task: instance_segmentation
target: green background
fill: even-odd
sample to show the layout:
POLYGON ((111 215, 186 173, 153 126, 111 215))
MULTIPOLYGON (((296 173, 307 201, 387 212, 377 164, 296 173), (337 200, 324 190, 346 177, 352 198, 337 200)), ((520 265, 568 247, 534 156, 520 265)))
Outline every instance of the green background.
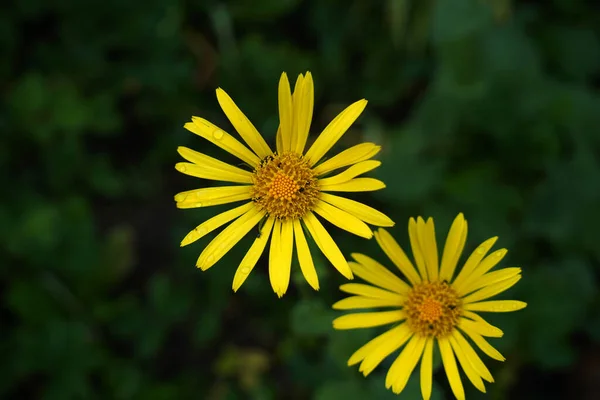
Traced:
MULTIPOLYGON (((488 237, 499 235, 498 246, 510 249, 502 265, 523 267, 523 280, 506 295, 530 303, 524 311, 489 318, 506 332, 504 338, 490 340, 508 359, 502 364, 482 356, 497 379, 482 396, 463 378, 468 398, 517 399, 600 398, 600 300, 598 284, 600 253, 600 12, 592 0, 513 1, 505 0, 286 0, 218 1, 25 0, 3 3, 0 14, 1 146, 0 269, 0 397, 8 399, 283 399, 352 400, 397 398, 383 387, 391 357, 367 379, 345 363, 349 355, 377 332, 370 330, 333 332, 331 304, 343 297, 336 287, 344 281, 320 254, 314 252, 322 289, 313 293, 294 265, 289 293, 279 301, 269 286, 265 256, 237 295, 230 290, 235 269, 252 240, 249 236, 207 273, 193 267, 208 238, 181 249, 178 243, 188 231, 224 207, 178 211, 172 197, 177 192, 213 184, 176 173, 177 146, 184 145, 233 162, 239 162, 181 127, 194 114, 232 131, 214 96, 214 88, 223 86, 272 144, 277 124, 277 83, 282 70, 293 78, 310 69, 315 81, 314 136, 345 106, 363 97, 369 100, 368 108, 336 148, 370 140, 382 144, 382 166, 371 175, 386 181, 388 189, 354 197, 387 212, 398 224, 390 231, 406 249, 408 242, 406 226, 409 216, 434 216, 441 241, 456 213, 464 212, 470 226, 467 252, 488 237)), ((375 244, 336 229, 331 232, 346 255, 359 249, 382 261, 386 260, 375 244)), ((443 370, 435 373, 434 399, 451 398, 443 370)), ((414 376, 401 398, 419 399, 418 376, 414 376)))

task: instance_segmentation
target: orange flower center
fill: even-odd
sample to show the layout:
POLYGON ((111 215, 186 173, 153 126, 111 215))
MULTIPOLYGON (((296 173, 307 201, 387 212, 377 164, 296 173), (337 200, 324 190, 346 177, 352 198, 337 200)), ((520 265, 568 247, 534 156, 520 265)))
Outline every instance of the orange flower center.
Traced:
POLYGON ((450 334, 458 323, 460 317, 462 312, 460 299, 457 293, 446 281, 442 282, 424 282, 414 286, 408 294, 404 306, 409 326, 414 332, 423 336, 444 337, 450 334))
POLYGON ((260 164, 254 171, 253 177, 252 198, 256 205, 265 210, 269 215, 279 219, 292 219, 301 218, 313 209, 317 202, 319 193, 318 181, 310 166, 302 156, 295 153, 288 152, 280 154, 276 153, 263 159, 260 164))

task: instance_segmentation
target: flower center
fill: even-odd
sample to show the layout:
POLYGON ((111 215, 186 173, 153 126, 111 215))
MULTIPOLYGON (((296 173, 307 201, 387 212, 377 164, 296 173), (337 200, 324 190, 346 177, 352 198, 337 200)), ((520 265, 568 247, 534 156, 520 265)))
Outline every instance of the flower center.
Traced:
POLYGON ((276 153, 263 159, 254 172, 253 178, 252 199, 257 205, 266 210, 269 215, 279 219, 300 218, 313 209, 318 200, 319 189, 317 179, 309 165, 300 155, 289 152, 281 154, 276 153))
POLYGON ((461 310, 459 297, 453 288, 445 282, 424 282, 413 287, 407 297, 404 307, 407 317, 407 322, 413 331, 423 336, 444 337, 451 333, 454 328, 458 323, 459 318, 461 314, 461 310))

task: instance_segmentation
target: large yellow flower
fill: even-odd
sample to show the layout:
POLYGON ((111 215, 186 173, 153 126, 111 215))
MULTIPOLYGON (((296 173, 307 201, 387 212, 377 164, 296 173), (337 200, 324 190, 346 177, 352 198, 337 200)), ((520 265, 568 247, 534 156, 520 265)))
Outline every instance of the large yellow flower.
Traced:
POLYGON ((381 162, 370 159, 379 152, 380 147, 372 143, 358 144, 322 162, 323 157, 361 114, 368 102, 363 99, 351 104, 333 120, 305 152, 313 112, 314 92, 312 75, 308 72, 299 76, 292 95, 286 73, 281 76, 278 93, 280 125, 276 137, 276 153, 272 150, 254 126, 222 88, 216 91, 218 102, 229 120, 248 147, 207 120, 197 117, 185 124, 185 128, 241 159, 250 168, 242 169, 184 147, 178 147, 178 153, 190 163, 178 163, 175 168, 182 173, 200 178, 237 183, 238 185, 203 188, 179 193, 175 197, 178 208, 204 207, 246 200, 244 204, 211 218, 198 226, 183 239, 182 246, 192 243, 214 230, 230 222, 208 245, 198 258, 197 266, 203 270, 210 268, 255 226, 259 225, 259 234, 238 267, 233 280, 233 290, 237 291, 255 266, 270 237, 269 264, 269 275, 272 288, 279 297, 283 296, 288 288, 294 243, 302 272, 308 282, 317 291, 319 287, 317 275, 303 229, 306 228, 320 249, 338 271, 349 280, 353 277, 351 269, 335 242, 315 215, 315 213, 337 226, 361 237, 371 238, 373 234, 367 223, 378 226, 394 226, 393 222, 381 212, 358 202, 329 193, 374 191, 386 187, 380 180, 359 176, 379 166, 381 162), (344 167, 348 168, 332 177, 325 175, 344 167))
POLYGON ((465 336, 490 357, 503 362, 504 357, 486 341, 483 337, 501 337, 503 332, 483 319, 475 312, 509 312, 524 308, 527 303, 510 300, 483 301, 510 288, 520 280, 521 268, 506 268, 489 272, 506 255, 507 249, 499 249, 487 255, 498 237, 487 239, 471 254, 456 277, 454 273, 465 244, 467 233, 467 222, 460 213, 454 221, 448 235, 439 267, 434 225, 430 217, 426 223, 421 217, 409 221, 409 235, 416 269, 398 244, 387 231, 380 229, 375 234, 378 244, 405 277, 408 283, 371 258, 361 254, 352 254, 354 261, 349 264, 356 275, 375 286, 357 283, 341 285, 340 290, 355 295, 335 303, 333 308, 343 310, 388 307, 392 310, 349 314, 335 319, 332 326, 337 329, 364 328, 396 323, 397 325, 369 342, 354 353, 347 362, 350 366, 361 362, 359 369, 366 377, 385 357, 405 346, 388 371, 385 384, 396 393, 402 392, 417 363, 421 360, 420 373, 422 397, 430 399, 432 386, 432 357, 434 342, 437 342, 449 383, 456 398, 461 399, 465 397, 455 357, 468 378, 477 389, 485 393, 484 381, 493 382, 492 376, 465 336))

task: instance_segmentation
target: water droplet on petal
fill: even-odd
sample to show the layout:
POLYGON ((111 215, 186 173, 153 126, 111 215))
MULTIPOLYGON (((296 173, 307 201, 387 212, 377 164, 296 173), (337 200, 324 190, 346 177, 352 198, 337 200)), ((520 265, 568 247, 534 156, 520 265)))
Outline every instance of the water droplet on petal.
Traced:
POLYGON ((178 169, 179 171, 183 173, 186 172, 186 166, 184 165, 180 165, 178 169))
POLYGON ((197 234, 201 236, 206 234, 206 232, 207 232, 205 228, 200 228, 196 230, 197 234))
POLYGON ((243 274, 249 274, 250 272, 250 268, 245 266, 246 267, 242 267, 240 271, 243 274))
POLYGON ((483 246, 481 246, 477 248, 477 253, 480 254, 484 254, 486 252, 486 248, 483 246))
POLYGON ((194 204, 194 207, 202 207, 203 205, 203 203, 199 202, 198 202, 194 204))
POLYGON ((209 255, 208 257, 207 255, 206 262, 207 263, 209 264, 213 262, 214 258, 214 256, 213 255, 209 255))
POLYGON ((223 139, 224 133, 222 130, 218 129, 213 132, 213 137, 217 140, 223 139))

